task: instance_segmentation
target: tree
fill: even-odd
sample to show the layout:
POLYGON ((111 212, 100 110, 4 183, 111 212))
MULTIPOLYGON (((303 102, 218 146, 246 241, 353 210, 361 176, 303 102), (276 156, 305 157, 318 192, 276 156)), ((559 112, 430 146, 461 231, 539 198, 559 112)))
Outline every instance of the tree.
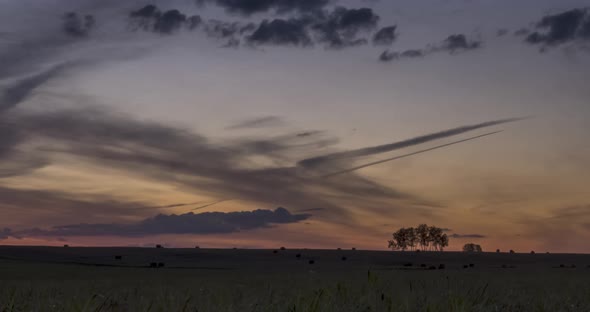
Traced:
POLYGON ((425 224, 421 224, 416 228, 411 227, 407 228, 401 228, 392 235, 393 239, 388 241, 388 248, 395 250, 414 250, 418 245, 423 250, 438 250, 442 251, 444 247, 448 246, 449 242, 448 235, 444 234, 442 229, 433 226, 429 226, 425 224))
POLYGON ((482 249, 480 245, 471 243, 470 243, 463 245, 463 251, 466 252, 482 252, 482 249))

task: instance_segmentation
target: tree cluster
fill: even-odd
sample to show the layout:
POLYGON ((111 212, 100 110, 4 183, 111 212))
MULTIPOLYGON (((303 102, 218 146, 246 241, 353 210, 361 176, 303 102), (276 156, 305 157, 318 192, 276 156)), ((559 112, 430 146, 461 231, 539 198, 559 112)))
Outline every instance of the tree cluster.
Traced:
POLYGON ((393 239, 388 241, 389 245, 388 247, 394 250, 414 250, 419 247, 422 250, 432 250, 443 251, 443 248, 449 245, 449 239, 442 229, 434 226, 429 226, 425 224, 422 224, 417 227, 401 228, 393 234, 393 239))
POLYGON ((480 245, 472 243, 468 243, 463 246, 463 252, 482 252, 482 249, 480 245))

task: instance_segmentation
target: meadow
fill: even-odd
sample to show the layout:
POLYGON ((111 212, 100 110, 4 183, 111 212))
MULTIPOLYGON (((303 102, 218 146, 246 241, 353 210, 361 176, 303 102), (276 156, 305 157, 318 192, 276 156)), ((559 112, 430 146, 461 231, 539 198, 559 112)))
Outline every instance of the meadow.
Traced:
POLYGON ((348 250, 287 250, 112 248, 0 247, 0 311, 370 311, 590 311, 590 255, 433 252, 399 252, 348 250), (150 268, 154 264, 160 264, 160 268, 150 268))

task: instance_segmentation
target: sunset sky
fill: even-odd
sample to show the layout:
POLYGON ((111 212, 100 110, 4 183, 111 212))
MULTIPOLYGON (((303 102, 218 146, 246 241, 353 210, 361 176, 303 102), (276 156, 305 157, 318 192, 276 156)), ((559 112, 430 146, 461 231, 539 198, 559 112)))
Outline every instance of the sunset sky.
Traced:
POLYGON ((481 244, 484 250, 590 252, 590 1, 584 0, 526 0, 518 1, 456 0, 176 0, 172 1, 64 0, 0 0, 0 245, 150 246, 274 248, 278 247, 386 249, 391 233, 399 228, 425 223, 447 229, 452 251, 469 242, 481 244), (475 137, 479 138, 356 170, 347 169, 475 137))

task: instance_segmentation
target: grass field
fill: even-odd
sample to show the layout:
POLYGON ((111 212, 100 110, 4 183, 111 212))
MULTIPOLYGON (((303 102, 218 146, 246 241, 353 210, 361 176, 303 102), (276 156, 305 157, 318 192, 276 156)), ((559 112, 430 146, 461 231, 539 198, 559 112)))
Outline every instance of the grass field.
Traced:
POLYGON ((0 247, 0 311, 577 311, 590 311, 590 255, 484 253, 480 254, 357 251, 347 250, 234 250, 196 249, 5 247, 0 247), (150 263, 162 263, 164 267, 150 268, 150 263), (437 268, 444 263, 445 269, 437 268))

